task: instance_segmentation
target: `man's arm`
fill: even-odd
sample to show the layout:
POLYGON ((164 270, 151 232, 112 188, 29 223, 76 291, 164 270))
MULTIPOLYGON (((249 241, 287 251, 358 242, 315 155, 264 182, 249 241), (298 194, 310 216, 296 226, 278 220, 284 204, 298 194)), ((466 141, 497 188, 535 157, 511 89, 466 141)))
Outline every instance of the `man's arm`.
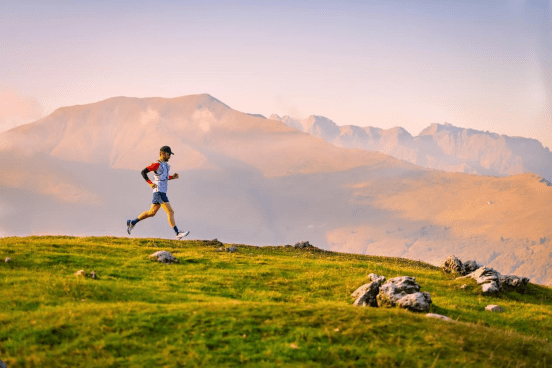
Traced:
POLYGON ((147 174, 148 172, 157 170, 159 167, 159 163, 154 163, 149 166, 145 168, 141 171, 142 176, 151 187, 157 186, 149 179, 147 174))
POLYGON ((146 181, 147 182, 149 183, 147 184, 152 184, 152 183, 147 174, 147 173, 151 171, 147 168, 144 168, 141 172, 141 173, 143 177, 146 181))

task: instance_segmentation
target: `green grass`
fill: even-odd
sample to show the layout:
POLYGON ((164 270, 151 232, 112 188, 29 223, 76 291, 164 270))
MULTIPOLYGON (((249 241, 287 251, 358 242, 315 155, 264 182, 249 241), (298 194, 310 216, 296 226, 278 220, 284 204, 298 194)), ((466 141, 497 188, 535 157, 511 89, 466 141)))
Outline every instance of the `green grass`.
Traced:
POLYGON ((48 237, 0 238, 0 258, 13 258, 12 263, 0 263, 0 358, 11 367, 409 367, 552 367, 552 288, 531 284, 525 294, 511 292, 485 297, 471 280, 456 280, 430 264, 404 259, 333 253, 314 249, 300 250, 289 247, 259 247, 239 245, 236 253, 217 252, 219 245, 211 242, 150 239, 48 237), (423 290, 431 294, 433 302, 431 312, 449 316, 457 322, 450 323, 398 309, 354 307, 351 292, 368 281, 369 272, 388 277, 413 275, 423 290), (167 265, 150 261, 147 256, 158 250, 169 250, 180 260, 179 264, 167 265), (97 272, 98 280, 73 276, 78 269, 97 272), (487 304, 500 304, 506 312, 494 313, 483 310, 487 304), (471 285, 466 290, 459 287, 466 283, 471 285))

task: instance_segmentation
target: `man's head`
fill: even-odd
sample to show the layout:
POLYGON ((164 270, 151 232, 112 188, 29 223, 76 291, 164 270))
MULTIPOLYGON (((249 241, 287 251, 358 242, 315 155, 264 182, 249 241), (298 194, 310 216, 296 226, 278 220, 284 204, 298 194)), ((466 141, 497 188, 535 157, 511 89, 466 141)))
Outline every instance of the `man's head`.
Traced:
POLYGON ((164 146, 160 148, 160 157, 163 161, 167 161, 169 160, 171 155, 175 155, 174 154, 169 146, 164 146))

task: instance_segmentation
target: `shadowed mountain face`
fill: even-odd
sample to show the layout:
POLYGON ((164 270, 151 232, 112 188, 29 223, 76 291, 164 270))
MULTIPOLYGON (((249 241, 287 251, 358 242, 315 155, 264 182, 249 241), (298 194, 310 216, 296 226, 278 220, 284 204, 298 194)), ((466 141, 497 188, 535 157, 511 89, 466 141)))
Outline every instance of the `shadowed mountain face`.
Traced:
MULTIPOLYGON (((151 190, 141 177, 139 171, 157 159, 159 147, 169 144, 175 153, 169 163, 181 178, 169 182, 168 196, 174 209, 178 226, 191 231, 191 237, 261 245, 291 244, 305 239, 319 247, 336 251, 404 257, 438 263, 450 254, 491 266, 503 273, 525 275, 540 283, 551 283, 551 190, 537 175, 525 174, 501 178, 431 171, 377 152, 341 148, 280 122, 235 111, 208 94, 169 99, 117 97, 93 104, 62 108, 37 122, 0 134, 0 165, 5 175, 0 177, 0 235, 60 234, 125 236, 125 221, 148 209, 151 202, 151 190)), ((157 216, 139 223, 133 231, 133 237, 173 237, 164 215, 161 211, 157 216)), ((351 140, 380 140, 388 136, 390 141, 404 142, 412 136, 402 129, 386 132, 375 128, 342 127, 354 133, 351 140)), ((324 135, 333 135, 332 124, 316 118, 306 122, 306 130, 324 135)))
POLYGON ((270 119, 280 121, 291 127, 324 139, 337 146, 347 148, 358 148, 371 151, 378 151, 423 167, 453 172, 500 176, 528 173, 536 173, 551 183, 552 153, 537 140, 503 135, 456 127, 449 124, 432 124, 415 137, 411 136, 405 129, 398 127, 386 130, 372 127, 339 126, 325 117, 312 116, 304 120, 298 120, 285 116, 272 115, 270 119))

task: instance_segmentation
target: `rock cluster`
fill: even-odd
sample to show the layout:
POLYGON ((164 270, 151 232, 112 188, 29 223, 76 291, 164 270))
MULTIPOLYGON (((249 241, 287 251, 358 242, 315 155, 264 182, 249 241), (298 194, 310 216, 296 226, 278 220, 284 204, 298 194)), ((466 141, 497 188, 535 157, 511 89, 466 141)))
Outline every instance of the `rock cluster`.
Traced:
POLYGON ((393 278, 387 281, 385 277, 374 274, 369 274, 370 283, 363 285, 353 292, 352 297, 356 298, 354 305, 359 306, 386 307, 392 307, 396 306, 417 312, 428 312, 432 302, 430 294, 426 292, 420 292, 420 287, 415 281, 414 277, 405 276, 393 278))
POLYGON ((238 248, 234 246, 233 246, 225 248, 221 247, 220 247, 215 251, 219 252, 223 252, 224 251, 229 253, 233 253, 238 251, 238 248))
POLYGON ((313 247, 309 242, 310 241, 303 241, 296 243, 294 246, 294 248, 299 248, 301 249, 313 247))
POLYGON ((459 259, 452 255, 447 258, 442 264, 442 270, 447 273, 456 274, 462 276, 458 278, 473 278, 482 288, 483 293, 489 294, 494 293, 498 293, 504 290, 515 290, 523 294, 529 281, 529 278, 510 275, 504 276, 492 268, 481 266, 474 261, 461 262, 459 259))
POLYGON ((526 287, 529 282, 529 278, 525 277, 520 277, 513 275, 501 275, 500 278, 503 288, 507 290, 514 290, 521 293, 525 293, 526 287))
POLYGON ((161 250, 163 251, 158 251, 153 254, 149 255, 149 258, 156 261, 169 264, 174 263, 178 263, 179 261, 169 252, 165 251, 161 250))
POLYGON ((441 265, 443 271, 447 273, 457 274, 461 276, 464 276, 471 273, 480 268, 480 265, 475 262, 477 261, 471 260, 467 261, 463 263, 460 259, 459 259, 453 255, 447 258, 441 265))
POLYGON ((86 277, 94 279, 96 279, 98 278, 95 272, 93 271, 89 273, 86 273, 85 270, 79 270, 73 275, 80 277, 86 277))
POLYGON ((224 244, 217 239, 212 239, 214 240, 204 240, 200 241, 202 242, 204 246, 209 246, 222 247, 223 245, 224 244))

